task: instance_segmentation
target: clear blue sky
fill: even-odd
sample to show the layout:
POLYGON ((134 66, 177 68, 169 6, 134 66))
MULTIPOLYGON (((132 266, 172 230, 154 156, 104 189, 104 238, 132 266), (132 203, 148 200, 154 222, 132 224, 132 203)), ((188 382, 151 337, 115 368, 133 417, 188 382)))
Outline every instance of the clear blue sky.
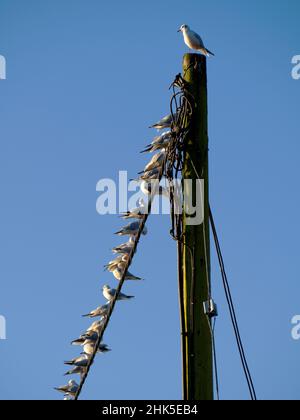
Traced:
MULTIPOLYGON (((276 0, 142 1, 52 0, 0 0, 0 53, 7 58, 7 81, 0 81, 1 145, 0 161, 1 207, 0 314, 7 318, 7 341, 0 341, 1 374, 0 399, 60 399, 52 388, 65 382, 63 361, 78 354, 68 343, 89 325, 80 315, 104 302, 100 289, 105 282, 116 286, 115 280, 101 268, 111 258, 110 249, 119 242, 112 233, 121 225, 117 216, 99 216, 95 210, 97 180, 106 177, 116 179, 119 170, 128 170, 132 178, 145 162, 138 152, 154 134, 146 127, 168 112, 170 83, 179 71, 186 48, 176 29, 185 22, 202 35, 207 45, 217 55, 208 63, 209 79, 210 158, 211 197, 246 349, 259 397, 265 399, 299 399, 299 342, 292 341, 290 319, 300 312, 299 257, 299 116, 300 82, 291 78, 291 58, 300 52, 300 6, 298 0, 276 0)), ((142 284, 125 284, 125 292, 136 295, 136 300, 119 304, 104 340, 114 351, 97 359, 82 395, 85 399, 181 399, 179 331, 175 244, 169 236, 169 218, 154 216, 149 223, 150 234, 144 238, 131 271, 147 278, 142 284)), ((220 312, 217 328, 217 345, 222 399, 247 399, 248 395, 230 325, 216 260, 213 255, 213 289, 220 312)))

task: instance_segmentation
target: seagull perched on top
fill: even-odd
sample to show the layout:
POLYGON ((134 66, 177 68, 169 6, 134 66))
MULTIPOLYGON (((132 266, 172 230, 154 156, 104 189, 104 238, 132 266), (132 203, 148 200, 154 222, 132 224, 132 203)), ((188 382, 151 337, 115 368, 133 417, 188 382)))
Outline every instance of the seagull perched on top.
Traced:
POLYGON ((178 31, 178 32, 182 32, 184 39, 185 44, 186 44, 190 49, 195 50, 200 52, 207 57, 211 56, 210 55, 214 56, 214 54, 205 47, 202 39, 197 33, 190 29, 189 25, 183 24, 185 25, 182 25, 178 31))

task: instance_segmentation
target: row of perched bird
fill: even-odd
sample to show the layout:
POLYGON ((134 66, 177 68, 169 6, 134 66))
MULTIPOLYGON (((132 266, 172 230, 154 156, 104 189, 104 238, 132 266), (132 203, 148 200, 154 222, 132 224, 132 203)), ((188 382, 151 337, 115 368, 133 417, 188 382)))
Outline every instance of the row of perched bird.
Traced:
MULTIPOLYGON (((100 343, 97 349, 95 348, 107 317, 111 308, 112 302, 116 300, 129 300, 135 297, 126 295, 120 292, 116 297, 117 290, 105 284, 102 289, 106 303, 84 315, 82 317, 97 318, 101 318, 94 322, 80 337, 72 341, 71 345, 81 346, 83 350, 79 357, 73 359, 64 363, 72 367, 64 375, 79 375, 81 380, 86 373, 93 354, 97 351, 97 353, 105 353, 111 350, 106 344, 100 343)), ((148 207, 143 199, 139 199, 138 207, 122 214, 121 217, 126 220, 134 219, 128 224, 115 233, 119 236, 130 236, 127 242, 117 246, 112 251, 116 257, 106 265, 105 269, 113 274, 116 280, 121 281, 126 271, 125 280, 129 280, 138 281, 142 279, 128 271, 128 264, 130 256, 137 240, 137 236, 142 228, 141 224, 145 215, 148 211, 148 207)), ((157 152, 139 175, 139 180, 141 183, 141 190, 146 196, 163 195, 169 196, 168 189, 159 185, 160 178, 162 177, 167 154, 167 149, 173 137, 171 129, 155 137, 153 140, 141 153, 150 153, 157 152)), ((79 389, 79 384, 74 380, 70 380, 67 385, 61 386, 54 389, 64 394, 66 400, 74 399, 79 389)), ((159 130, 170 129, 172 125, 173 117, 169 115, 151 127, 159 130)), ((142 231, 143 236, 147 234, 147 229, 145 226, 142 231)))

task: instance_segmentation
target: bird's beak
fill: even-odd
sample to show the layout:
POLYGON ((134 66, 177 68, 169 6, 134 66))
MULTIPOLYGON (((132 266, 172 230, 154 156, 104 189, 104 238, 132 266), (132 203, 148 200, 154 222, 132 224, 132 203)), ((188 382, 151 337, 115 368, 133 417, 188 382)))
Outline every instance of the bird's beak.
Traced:
POLYGON ((178 33, 181 32, 181 29, 178 29, 177 33, 178 31, 178 33))

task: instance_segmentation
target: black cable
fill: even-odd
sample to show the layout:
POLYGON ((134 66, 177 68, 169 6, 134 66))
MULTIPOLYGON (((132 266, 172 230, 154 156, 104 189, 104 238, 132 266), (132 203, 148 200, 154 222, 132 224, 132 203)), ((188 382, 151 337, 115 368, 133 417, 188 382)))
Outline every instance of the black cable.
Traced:
MULTIPOLYGON (((183 290, 183 260, 182 247, 182 243, 174 237, 173 237, 177 242, 177 248, 178 270, 178 278, 179 300, 179 307, 181 330, 181 337, 182 359, 182 380, 183 400, 187 400, 187 394, 186 373, 186 334, 185 315, 184 311, 183 290)), ((182 222, 181 218, 178 217, 176 229, 176 233, 181 236, 182 222)), ((173 228, 173 236, 175 231, 175 228, 173 228)))
POLYGON ((237 321, 234 307, 230 289, 226 273, 223 259, 218 239, 214 223, 213 218, 211 218, 212 227, 214 235, 218 257, 220 264, 225 293, 229 308, 231 318, 234 330, 241 359, 247 382, 251 396, 251 400, 256 400, 256 396, 254 387, 249 368, 247 362, 242 342, 237 321))
POLYGON ((212 335, 213 353, 214 366, 215 378, 215 382, 217 398, 218 402, 220 400, 219 381, 218 369, 217 360, 217 356, 215 338, 215 330, 216 322, 217 318, 215 316, 212 330, 212 335))
POLYGON ((231 292, 225 268, 224 260, 222 254, 218 237, 211 208, 209 208, 209 216, 215 243, 219 262, 221 271, 222 277, 226 298, 229 308, 230 315, 235 334, 236 339, 241 360, 246 379, 252 401, 256 401, 257 397, 251 374, 246 357, 240 333, 235 310, 234 306, 231 292))

